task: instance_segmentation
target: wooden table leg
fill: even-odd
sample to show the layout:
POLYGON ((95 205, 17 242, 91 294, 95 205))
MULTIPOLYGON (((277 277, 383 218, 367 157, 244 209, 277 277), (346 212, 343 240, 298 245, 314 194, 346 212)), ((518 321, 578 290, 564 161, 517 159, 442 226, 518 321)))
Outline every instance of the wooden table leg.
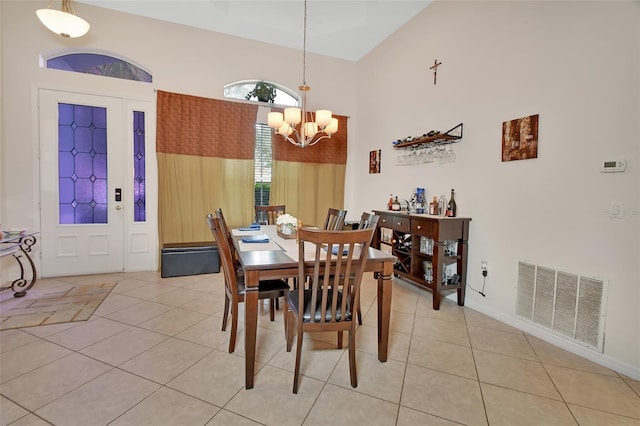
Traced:
POLYGON ((378 309, 378 360, 386 363, 388 355, 388 347, 390 323, 392 291, 392 283, 391 279, 393 271, 393 262, 384 262, 383 272, 378 274, 378 295, 377 299, 378 309))
POLYGON ((258 293, 259 275, 257 271, 245 271, 245 282, 246 290, 244 303, 245 303, 245 385, 246 389, 252 389, 253 387, 256 350, 258 298, 258 293))

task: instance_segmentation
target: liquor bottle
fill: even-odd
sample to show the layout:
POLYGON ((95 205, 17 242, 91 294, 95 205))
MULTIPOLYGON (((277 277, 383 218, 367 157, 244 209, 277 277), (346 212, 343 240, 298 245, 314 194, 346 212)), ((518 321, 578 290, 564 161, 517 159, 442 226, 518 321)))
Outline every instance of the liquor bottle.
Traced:
POLYGON ((438 206, 438 215, 443 216, 447 215, 446 214, 446 209, 447 205, 446 200, 444 195, 442 195, 439 197, 438 206))
POLYGON ((446 216, 449 217, 454 217, 456 216, 457 208, 456 203, 454 197, 454 189, 451 189, 451 196, 447 206, 446 216))
POLYGON ((429 204, 429 214, 432 215, 437 215, 438 203, 437 198, 434 196, 432 200, 429 204))
POLYGON ((389 200, 387 204, 387 209, 389 210, 393 210, 393 196, 391 193, 389 200))
POLYGON ((395 198, 393 202, 393 210, 396 211, 400 211, 400 204, 397 196, 395 196, 395 198))

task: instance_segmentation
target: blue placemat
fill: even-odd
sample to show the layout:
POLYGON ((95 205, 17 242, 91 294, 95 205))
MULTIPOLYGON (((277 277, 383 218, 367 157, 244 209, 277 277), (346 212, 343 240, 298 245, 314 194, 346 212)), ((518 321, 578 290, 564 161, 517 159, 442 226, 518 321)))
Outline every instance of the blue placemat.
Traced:
POLYGON ((248 226, 237 228, 241 231, 251 231, 260 230, 260 224, 258 223, 254 223, 248 226))
POLYGON ((243 243, 267 243, 270 241, 269 237, 268 237, 264 235, 254 235, 252 236, 243 237, 241 240, 243 243))
MULTIPOLYGON (((337 255, 338 253, 338 248, 340 248, 336 245, 332 246, 332 254, 337 255)), ((348 247, 345 247, 343 250, 342 254, 344 255, 348 254, 348 247)), ((323 247, 324 250, 327 251, 327 246, 323 247)))

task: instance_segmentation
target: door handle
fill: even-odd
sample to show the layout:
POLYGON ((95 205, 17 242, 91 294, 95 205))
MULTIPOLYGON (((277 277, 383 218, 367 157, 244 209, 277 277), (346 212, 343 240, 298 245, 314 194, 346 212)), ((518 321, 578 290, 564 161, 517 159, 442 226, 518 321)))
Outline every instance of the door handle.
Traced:
POLYGON ((119 211, 120 210, 123 208, 119 205, 116 205, 115 209, 119 211))

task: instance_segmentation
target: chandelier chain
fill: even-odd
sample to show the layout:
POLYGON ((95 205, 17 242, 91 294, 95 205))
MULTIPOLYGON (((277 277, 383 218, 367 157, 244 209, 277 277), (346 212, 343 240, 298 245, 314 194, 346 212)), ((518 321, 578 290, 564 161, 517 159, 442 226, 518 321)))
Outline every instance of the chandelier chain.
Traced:
POLYGON ((304 3, 304 13, 303 36, 303 85, 306 86, 306 51, 307 29, 307 0, 305 0, 304 3))
POLYGON ((333 117, 330 110, 317 110, 315 114, 307 111, 307 95, 310 89, 306 82, 306 55, 307 33, 307 0, 304 0, 303 41, 303 72, 302 85, 298 87, 301 93, 299 107, 289 107, 284 109, 284 113, 273 111, 268 113, 268 125, 273 129, 275 134, 279 134, 287 141, 292 144, 301 148, 312 146, 322 140, 332 138, 330 137, 338 131, 338 119, 333 117))

